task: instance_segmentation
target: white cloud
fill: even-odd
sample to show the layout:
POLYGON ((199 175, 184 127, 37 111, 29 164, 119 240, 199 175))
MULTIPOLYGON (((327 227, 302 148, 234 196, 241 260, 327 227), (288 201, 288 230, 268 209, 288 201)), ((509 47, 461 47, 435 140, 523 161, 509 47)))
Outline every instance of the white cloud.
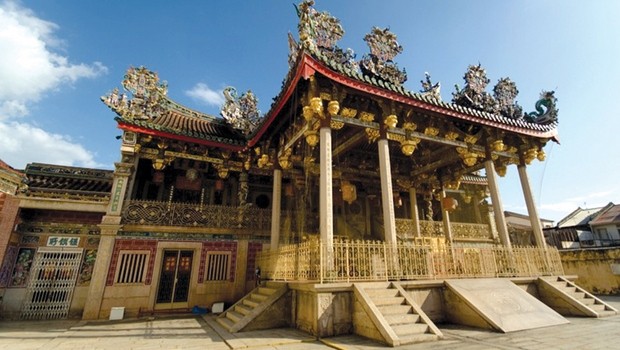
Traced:
POLYGON ((95 162, 94 155, 79 144, 72 141, 70 137, 63 135, 49 133, 41 129, 26 123, 12 122, 4 122, 0 121, 0 158, 8 164, 15 168, 23 169, 27 163, 34 162, 48 163, 62 165, 90 167, 103 167, 95 162))
POLYGON ((62 41, 54 37, 53 33, 59 27, 55 24, 38 18, 30 9, 24 8, 15 2, 9 1, 0 3, 0 56, 0 110, 0 120, 28 115, 28 104, 36 102, 47 92, 57 88, 64 83, 71 83, 83 78, 93 78, 106 73, 108 69, 99 61, 92 64, 72 64, 67 57, 53 51, 61 45, 62 41))
POLYGON ((189 96, 199 101, 208 105, 221 106, 224 102, 224 98, 222 90, 214 90, 209 88, 206 84, 202 83, 198 83, 191 89, 184 92, 189 96))

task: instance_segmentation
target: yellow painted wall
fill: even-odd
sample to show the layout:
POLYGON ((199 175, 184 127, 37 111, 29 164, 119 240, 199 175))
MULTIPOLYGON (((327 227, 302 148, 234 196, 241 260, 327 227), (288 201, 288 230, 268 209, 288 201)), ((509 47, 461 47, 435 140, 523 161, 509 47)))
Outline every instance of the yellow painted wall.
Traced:
POLYGON ((620 294, 620 275, 613 274, 612 265, 616 264, 620 264, 620 248, 607 248, 603 249, 576 250, 566 251, 560 251, 560 254, 565 274, 579 276, 574 282, 578 285, 592 293, 599 294, 620 294))

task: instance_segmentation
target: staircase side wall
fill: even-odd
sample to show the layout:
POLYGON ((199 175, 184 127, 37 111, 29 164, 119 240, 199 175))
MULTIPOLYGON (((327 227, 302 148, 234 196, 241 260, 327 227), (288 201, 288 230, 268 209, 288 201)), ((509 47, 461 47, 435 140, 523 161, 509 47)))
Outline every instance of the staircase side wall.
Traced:
MULTIPOLYGON (((295 327, 318 337, 327 337, 352 333, 353 327, 351 311, 352 307, 352 295, 351 291, 332 292, 323 292, 315 290, 304 289, 302 290, 296 290, 292 293, 293 321, 295 327)), ((290 289, 295 289, 292 285, 290 289)))
POLYGON ((291 299, 291 292, 289 291, 270 306, 257 317, 246 325, 242 330, 243 331, 261 330, 286 327, 291 327, 291 315, 290 311, 291 299))

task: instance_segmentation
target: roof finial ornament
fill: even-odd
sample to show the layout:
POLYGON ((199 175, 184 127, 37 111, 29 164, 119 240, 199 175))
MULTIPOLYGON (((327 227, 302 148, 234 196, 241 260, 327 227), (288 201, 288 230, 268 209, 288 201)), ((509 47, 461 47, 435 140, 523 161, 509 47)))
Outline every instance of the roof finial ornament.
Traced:
POLYGON ((238 97, 236 89, 233 87, 226 87, 223 92, 226 99, 222 107, 220 112, 223 118, 234 128, 239 130, 246 136, 252 133, 257 126, 261 122, 262 118, 258 109, 258 100, 251 90, 238 97))
POLYGON ((370 33, 363 38, 367 43, 370 49, 371 53, 363 57, 360 63, 360 69, 366 74, 377 77, 397 85, 402 85, 407 79, 406 71, 403 68, 402 72, 393 61, 394 57, 403 51, 402 46, 398 43, 396 35, 389 30, 389 28, 381 29, 377 27, 373 27, 370 33))
POLYGON ((122 84, 124 89, 132 94, 132 98, 128 98, 125 93, 119 95, 119 91, 117 87, 107 96, 102 96, 101 99, 105 104, 124 118, 135 119, 152 119, 156 117, 161 113, 161 109, 159 105, 160 100, 164 98, 167 93, 167 85, 166 81, 160 82, 157 73, 151 71, 144 67, 130 67, 125 74, 122 84))
POLYGON ((484 90, 490 81, 487 77, 485 69, 481 67, 480 62, 477 66, 473 65, 469 66, 466 73, 463 78, 466 82, 465 86, 462 90, 456 84, 456 92, 454 92, 452 102, 459 105, 463 106, 491 112, 494 110, 495 102, 492 96, 484 90))
MULTIPOLYGON (((337 63, 343 64, 353 68, 356 66, 355 57, 355 53, 350 49, 343 50, 335 44, 344 36, 344 30, 340 24, 340 20, 325 11, 320 13, 313 8, 314 0, 305 0, 295 7, 299 20, 298 26, 300 43, 297 47, 306 49, 314 54, 320 54, 324 55, 326 59, 335 61, 337 63)), ((289 38, 289 47, 291 44, 291 38, 289 38)))
POLYGON ((496 112, 508 118, 515 119, 519 119, 523 117, 523 112, 522 107, 517 104, 515 100, 519 92, 515 83, 508 78, 501 78, 495 86, 493 90, 496 103, 496 112))
POLYGON ((427 96, 432 98, 438 101, 441 101, 441 97, 440 92, 441 86, 440 82, 438 82, 434 84, 432 83, 430 74, 427 72, 425 72, 425 80, 421 80, 422 88, 423 89, 419 91, 425 96, 427 96))
POLYGON ((539 99, 535 105, 536 111, 525 114, 525 119, 528 121, 539 124, 550 124, 558 121, 557 120, 558 109, 556 107, 557 99, 554 95, 555 91, 542 91, 539 99))

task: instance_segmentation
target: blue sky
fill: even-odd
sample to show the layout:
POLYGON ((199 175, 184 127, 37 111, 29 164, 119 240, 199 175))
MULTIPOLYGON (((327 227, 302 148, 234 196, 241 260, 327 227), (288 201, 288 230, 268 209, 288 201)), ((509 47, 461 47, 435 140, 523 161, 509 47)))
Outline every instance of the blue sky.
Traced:
MULTIPOLYGON (((234 86, 240 91, 252 90, 259 98, 261 110, 266 113, 287 71, 287 32, 297 35, 297 18, 291 1, 97 1, 59 0, 9 2, 0 0, 0 158, 19 169, 31 161, 81 166, 112 168, 119 155, 118 131, 111 112, 98 98, 119 86, 127 67, 143 65, 159 73, 160 78, 169 82, 169 97, 191 108, 217 116, 223 87, 234 86)), ((449 101, 455 84, 463 85, 462 77, 468 65, 481 62, 491 80, 489 91, 500 77, 511 77, 520 91, 518 102, 528 111, 532 110, 541 90, 554 89, 558 99, 561 145, 549 144, 546 149, 547 161, 528 167, 530 178, 541 216, 557 221, 576 208, 601 206, 609 202, 620 203, 620 148, 615 143, 620 125, 617 103, 618 95, 620 41, 620 1, 418 1, 318 0, 315 6, 319 11, 325 10, 340 19, 345 31, 340 47, 353 49, 360 57, 369 51, 362 37, 374 26, 389 27, 396 34, 405 51, 394 60, 408 72, 407 89, 418 90, 425 71, 431 73, 433 80, 442 82, 442 98, 449 101)), ((505 210, 526 212, 516 168, 512 167, 500 183, 505 210)))

